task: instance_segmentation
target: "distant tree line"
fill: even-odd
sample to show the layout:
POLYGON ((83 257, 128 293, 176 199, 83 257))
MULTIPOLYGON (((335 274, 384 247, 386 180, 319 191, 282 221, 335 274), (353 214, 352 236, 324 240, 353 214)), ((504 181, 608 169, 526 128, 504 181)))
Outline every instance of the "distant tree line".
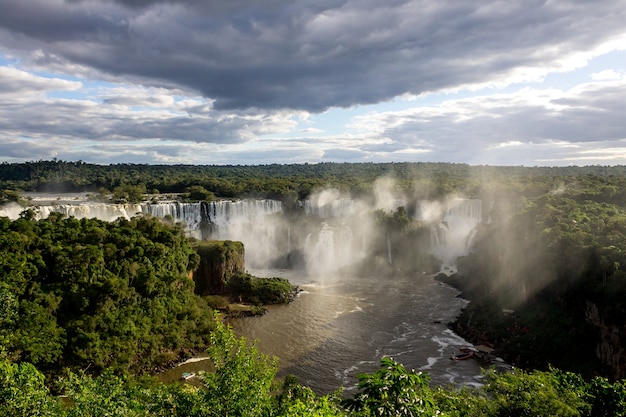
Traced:
POLYGON ((248 196, 283 199, 290 198, 304 199, 313 192, 322 188, 331 187, 356 195, 368 193, 378 178, 389 177, 396 179, 397 187, 430 198, 445 196, 451 192, 475 193, 487 183, 503 186, 521 184, 558 177, 564 178, 586 176, 602 177, 608 181, 623 185, 626 177, 626 166, 548 167, 518 167, 472 166, 464 164, 440 163, 345 163, 242 165, 159 165, 121 164, 102 165, 54 160, 20 163, 0 163, 0 190, 55 192, 83 191, 94 192, 101 190, 112 192, 120 187, 138 187, 145 193, 183 193, 191 187, 201 187, 220 198, 230 198, 248 196))

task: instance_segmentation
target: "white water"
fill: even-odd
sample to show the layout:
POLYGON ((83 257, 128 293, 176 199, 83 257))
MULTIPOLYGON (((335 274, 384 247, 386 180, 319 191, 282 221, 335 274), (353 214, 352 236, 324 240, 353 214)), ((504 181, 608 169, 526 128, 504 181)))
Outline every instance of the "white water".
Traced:
MULTIPOLYGON (((300 251, 309 274, 314 275, 330 272, 356 263, 368 256, 375 237, 371 235, 372 225, 371 213, 377 209, 392 211, 405 204, 404 199, 392 198, 381 192, 378 200, 372 205, 343 197, 337 192, 331 190, 314 195, 302 203, 305 213, 323 220, 309 222, 304 229, 288 223, 283 215, 282 202, 274 200, 257 200, 219 201, 208 203, 195 203, 167 202, 132 204, 108 204, 87 201, 85 195, 29 195, 38 218, 47 218, 53 211, 77 218, 97 218, 108 222, 120 218, 129 219, 137 215, 146 214, 171 220, 183 224, 188 235, 200 239, 234 240, 243 242, 246 252, 246 263, 249 268, 266 269, 278 264, 287 266, 287 260, 294 251, 300 251)), ((431 245, 432 254, 442 261, 442 270, 447 273, 455 272, 455 260, 471 251, 473 233, 482 220, 482 201, 457 198, 444 203, 433 201, 422 201, 417 206, 416 215, 419 220, 432 222, 431 245)), ((23 209, 15 204, 0 208, 0 215, 16 220, 23 209)), ((387 262, 393 264, 391 242, 387 239, 387 262)))
MULTIPOLYGON (((447 202, 444 215, 440 222, 433 226, 431 230, 431 246, 433 255, 442 261, 442 271, 448 274, 456 272, 455 262, 458 257, 468 254, 472 246, 476 228, 482 221, 482 200, 456 198, 447 202)), ((432 215, 434 211, 442 209, 440 205, 429 202, 423 202, 418 209, 424 218, 432 215)))

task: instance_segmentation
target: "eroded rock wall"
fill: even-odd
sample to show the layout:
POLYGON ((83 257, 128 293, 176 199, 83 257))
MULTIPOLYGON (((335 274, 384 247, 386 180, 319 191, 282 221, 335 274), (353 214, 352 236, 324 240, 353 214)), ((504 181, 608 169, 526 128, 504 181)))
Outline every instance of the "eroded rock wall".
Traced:
POLYGON ((620 325, 608 324, 603 318, 596 304, 587 301, 587 306, 585 314, 586 321, 594 326, 598 329, 598 340, 596 346, 596 354, 600 361, 610 369, 615 379, 621 379, 626 378, 626 352, 625 345, 626 325, 620 325))
POLYGON ((195 284, 195 292, 200 295, 215 294, 219 294, 223 293, 231 277, 236 273, 241 272, 245 272, 245 254, 243 242, 227 241, 206 241, 198 242, 193 245, 194 248, 200 256, 200 263, 198 269, 193 273, 193 277, 195 284))

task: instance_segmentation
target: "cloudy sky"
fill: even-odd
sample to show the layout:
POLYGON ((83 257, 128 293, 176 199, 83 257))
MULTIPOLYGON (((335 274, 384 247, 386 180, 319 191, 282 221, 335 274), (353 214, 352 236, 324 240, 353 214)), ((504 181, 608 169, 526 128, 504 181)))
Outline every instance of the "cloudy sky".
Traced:
POLYGON ((242 164, 344 162, 460 162, 472 164, 544 166, 626 164, 626 0, 126 0, 0 0, 0 160, 9 162, 57 159, 97 163, 202 164, 242 164))

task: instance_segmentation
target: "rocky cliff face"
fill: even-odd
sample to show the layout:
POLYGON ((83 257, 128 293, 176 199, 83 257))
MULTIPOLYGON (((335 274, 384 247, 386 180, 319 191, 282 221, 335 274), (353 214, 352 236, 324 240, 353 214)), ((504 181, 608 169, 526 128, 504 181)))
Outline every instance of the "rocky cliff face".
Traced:
POLYGON ((198 268, 193 274, 193 278, 195 282, 195 293, 202 295, 223 293, 226 286, 232 276, 236 273, 241 272, 245 272, 244 249, 243 243, 225 240, 227 241, 206 241, 198 242, 192 246, 200 256, 200 263, 198 268))
POLYGON ((587 306, 585 314, 586 321, 594 326, 598 329, 598 341, 596 345, 596 354, 600 361, 609 368, 615 379, 621 379, 626 378, 626 352, 625 345, 626 325, 619 325, 607 324, 601 315, 597 305, 591 302, 587 302, 587 306))

